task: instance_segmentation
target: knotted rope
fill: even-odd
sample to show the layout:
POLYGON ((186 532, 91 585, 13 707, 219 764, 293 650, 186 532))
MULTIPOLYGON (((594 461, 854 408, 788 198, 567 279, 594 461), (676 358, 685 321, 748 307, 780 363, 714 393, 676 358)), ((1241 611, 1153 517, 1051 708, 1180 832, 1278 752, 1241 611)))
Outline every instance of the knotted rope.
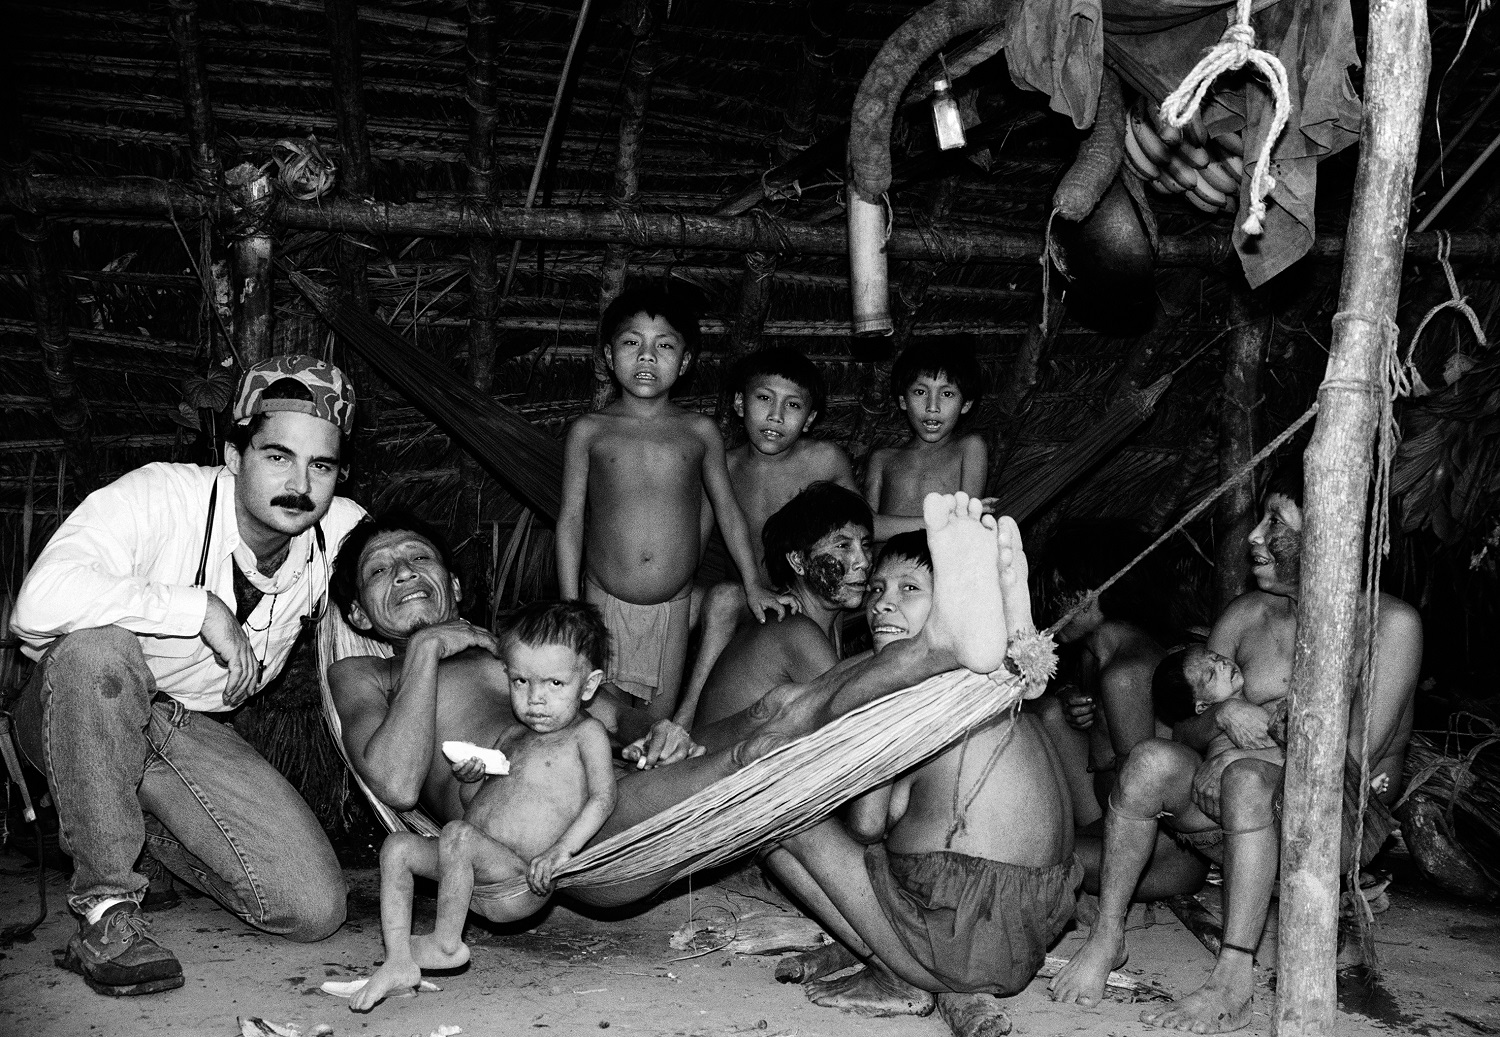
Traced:
POLYGON ((1220 40, 1187 75, 1179 86, 1162 101, 1161 114, 1169 126, 1181 129, 1197 114, 1207 90, 1220 74, 1252 64, 1266 77, 1274 102, 1274 115, 1252 174, 1247 215, 1241 226, 1247 235, 1257 236, 1263 233, 1266 209, 1264 199, 1276 184, 1268 169, 1272 148, 1288 122, 1291 107, 1289 86, 1284 66, 1273 53, 1255 48, 1255 32, 1250 23, 1251 0, 1237 0, 1235 13, 1220 40))
POLYGON ((1451 235, 1446 231, 1438 231, 1437 258, 1442 267, 1450 289, 1451 298, 1431 308, 1422 319, 1413 335, 1409 345, 1406 366, 1410 366, 1412 354, 1428 323, 1441 311, 1448 308, 1456 309, 1467 318, 1481 347, 1488 347, 1487 339, 1477 314, 1468 303, 1467 296, 1461 293, 1449 258, 1451 251, 1451 235))

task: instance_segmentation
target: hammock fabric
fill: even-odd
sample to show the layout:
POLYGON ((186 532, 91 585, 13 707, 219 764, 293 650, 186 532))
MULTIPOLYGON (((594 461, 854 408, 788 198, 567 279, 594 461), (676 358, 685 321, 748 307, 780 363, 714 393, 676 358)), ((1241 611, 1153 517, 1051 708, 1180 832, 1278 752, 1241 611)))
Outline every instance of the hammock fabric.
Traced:
POLYGON ((1140 427, 1152 414, 1156 405, 1171 383, 1171 376, 1167 374, 1143 390, 1133 391, 1122 396, 1081 436, 1049 455, 1041 465, 1013 480, 998 490, 995 511, 1022 522, 1052 501, 1079 477, 1094 466, 1140 427))
POLYGON ((428 416, 468 450, 471 455, 529 507, 555 522, 559 510, 563 464, 563 444, 530 424, 521 414, 481 393, 435 357, 414 348, 376 317, 351 303, 344 292, 321 288, 306 276, 292 270, 288 276, 344 341, 428 416))
MULTIPOLYGON (((845 802, 888 781, 956 742, 968 731, 1017 709, 1022 697, 1022 680, 1014 676, 1000 683, 966 671, 953 671, 877 699, 798 739, 648 819, 578 854, 557 872, 557 887, 616 885, 670 872, 674 878, 728 861, 755 848, 807 830, 845 802)), ((390 656, 389 647, 360 636, 345 624, 336 609, 330 609, 318 628, 319 670, 325 718, 340 752, 349 763, 326 675, 332 661, 354 655, 390 656)), ((398 812, 380 801, 351 768, 354 778, 387 829, 436 836, 442 827, 421 810, 398 812)), ((526 884, 519 881, 509 894, 524 893, 526 884)))

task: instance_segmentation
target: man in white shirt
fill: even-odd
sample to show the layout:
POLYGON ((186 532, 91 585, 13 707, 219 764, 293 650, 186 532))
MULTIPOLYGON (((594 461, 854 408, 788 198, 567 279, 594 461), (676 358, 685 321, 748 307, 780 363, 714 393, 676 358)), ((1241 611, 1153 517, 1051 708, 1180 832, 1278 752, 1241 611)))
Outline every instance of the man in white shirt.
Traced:
POLYGON ((98 992, 113 995, 150 993, 183 985, 182 965, 154 939, 139 904, 149 880, 135 870, 142 851, 252 925, 300 941, 318 941, 334 932, 345 918, 345 882, 331 846, 313 814, 291 785, 214 713, 235 709, 279 674, 302 627, 325 609, 331 558, 364 509, 335 493, 354 410, 354 392, 339 370, 312 357, 277 356, 248 369, 238 394, 223 467, 148 464, 88 496, 61 526, 32 568, 18 596, 11 625, 37 664, 14 712, 18 741, 29 762, 46 773, 59 816, 61 842, 75 860, 68 904, 81 919, 63 962, 98 992))

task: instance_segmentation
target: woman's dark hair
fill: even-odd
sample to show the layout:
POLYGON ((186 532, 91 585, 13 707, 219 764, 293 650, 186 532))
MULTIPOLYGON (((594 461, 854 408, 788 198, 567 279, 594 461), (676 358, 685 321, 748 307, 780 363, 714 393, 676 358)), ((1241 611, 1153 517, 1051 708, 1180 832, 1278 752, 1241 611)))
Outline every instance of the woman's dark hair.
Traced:
POLYGON ((767 571, 773 586, 783 590, 791 586, 797 575, 785 557, 790 553, 808 554, 820 539, 850 523, 868 531, 873 531, 873 518, 870 508, 858 494, 829 481, 819 481, 808 486, 767 520, 761 533, 767 571))
POLYGON ((1172 726, 1192 718, 1196 713, 1193 688, 1187 675, 1185 665, 1190 654, 1188 650, 1193 645, 1184 645, 1171 649, 1158 665, 1152 678, 1151 693, 1154 713, 1160 722, 1172 726))
MULTIPOLYGON (((1053 573, 1053 592, 1060 596, 1093 591, 1149 546, 1151 537, 1122 520, 1087 520, 1068 523, 1060 527, 1045 547, 1045 562, 1039 571, 1053 573)), ((1163 550, 1158 550, 1142 560, 1100 596, 1098 606, 1106 619, 1129 622, 1145 630, 1162 643, 1173 644, 1171 596, 1178 592, 1179 580, 1163 550)))
POLYGON ((438 553, 446 569, 452 575, 454 563, 446 538, 433 526, 407 509, 397 507, 385 510, 377 516, 364 518, 347 534, 338 550, 329 584, 329 594, 347 621, 353 604, 358 600, 359 584, 358 566, 362 553, 374 537, 387 532, 408 532, 416 535, 431 544, 438 553))
POLYGON ((888 561, 907 561, 926 567, 930 573, 932 569, 932 559, 925 532, 921 530, 914 530, 894 535, 887 540, 882 547, 872 571, 877 570, 888 561))

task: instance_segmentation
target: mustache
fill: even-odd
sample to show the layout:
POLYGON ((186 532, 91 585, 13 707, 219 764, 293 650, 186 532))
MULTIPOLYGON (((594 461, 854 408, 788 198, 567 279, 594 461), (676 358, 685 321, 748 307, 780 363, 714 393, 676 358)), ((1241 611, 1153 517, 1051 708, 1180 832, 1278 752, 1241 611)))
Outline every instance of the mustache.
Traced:
POLYGON ((270 503, 272 507, 279 507, 309 512, 315 510, 315 504, 307 494, 291 493, 293 494, 284 494, 273 498, 270 503))

